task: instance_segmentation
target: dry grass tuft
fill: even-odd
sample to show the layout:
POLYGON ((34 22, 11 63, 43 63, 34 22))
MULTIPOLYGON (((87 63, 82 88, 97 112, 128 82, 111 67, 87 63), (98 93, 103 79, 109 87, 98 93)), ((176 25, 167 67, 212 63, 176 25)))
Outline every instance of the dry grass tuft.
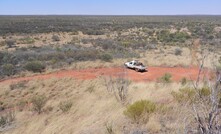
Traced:
POLYGON ((147 130, 151 132, 152 133, 159 133, 162 128, 161 124, 158 118, 156 117, 158 116, 154 116, 150 117, 150 118, 147 124, 146 123, 147 130))

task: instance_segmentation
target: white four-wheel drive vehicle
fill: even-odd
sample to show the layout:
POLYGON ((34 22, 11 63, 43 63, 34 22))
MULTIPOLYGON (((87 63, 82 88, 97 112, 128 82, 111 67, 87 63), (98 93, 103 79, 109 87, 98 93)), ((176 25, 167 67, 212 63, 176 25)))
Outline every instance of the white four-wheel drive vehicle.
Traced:
POLYGON ((147 67, 145 67, 142 63, 137 60, 132 60, 134 61, 127 62, 123 64, 128 68, 130 68, 136 70, 138 72, 140 72, 147 71, 147 67))

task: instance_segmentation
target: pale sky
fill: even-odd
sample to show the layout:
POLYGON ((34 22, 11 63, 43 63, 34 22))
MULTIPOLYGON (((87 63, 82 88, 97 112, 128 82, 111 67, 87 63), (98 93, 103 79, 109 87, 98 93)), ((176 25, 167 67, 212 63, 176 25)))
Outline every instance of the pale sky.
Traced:
POLYGON ((0 15, 221 15, 221 0, 0 0, 0 15))

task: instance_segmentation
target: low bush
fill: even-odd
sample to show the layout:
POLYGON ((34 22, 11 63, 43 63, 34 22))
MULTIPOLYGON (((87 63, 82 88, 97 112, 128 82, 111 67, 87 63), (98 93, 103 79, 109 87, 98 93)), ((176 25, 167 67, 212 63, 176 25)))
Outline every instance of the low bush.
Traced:
POLYGON ((71 109, 72 105, 72 102, 70 101, 62 101, 64 102, 60 102, 59 105, 59 109, 63 112, 67 112, 71 109))
POLYGON ((12 64, 5 64, 2 66, 2 70, 3 74, 9 76, 14 74, 15 68, 14 70, 14 65, 12 64))
POLYGON ((43 72, 46 67, 58 68, 63 67, 70 64, 74 62, 83 61, 92 61, 100 59, 101 60, 106 62, 110 62, 114 59, 123 58, 139 58, 139 56, 138 52, 127 49, 119 45, 117 45, 117 42, 112 40, 99 40, 97 39, 95 43, 91 43, 96 47, 85 47, 73 44, 63 44, 65 45, 55 47, 50 45, 41 47, 16 48, 15 51, 11 51, 7 52, 0 51, 0 78, 4 78, 7 75, 13 75, 25 70, 33 72, 43 72), (3 70, 3 64, 8 64, 6 65, 5 65, 3 70))
POLYGON ((34 96, 31 100, 33 106, 33 110, 37 112, 39 114, 42 112, 43 108, 45 105, 47 101, 47 100, 46 96, 42 95, 38 95, 34 96))
POLYGON ((111 62, 113 59, 112 55, 111 55, 107 53, 103 54, 100 56, 100 58, 101 60, 107 62, 111 62))
POLYGON ((190 39, 190 35, 187 34, 189 33, 184 32, 180 32, 170 33, 170 31, 168 30, 161 30, 157 35, 157 39, 161 41, 162 42, 172 42, 170 43, 175 42, 183 43, 187 40, 190 39))
POLYGON ((199 91, 200 96, 202 97, 209 96, 211 93, 211 91, 209 87, 207 86, 203 86, 205 87, 202 87, 199 91))
POLYGON ((158 80, 161 82, 165 83, 169 83, 173 80, 171 80, 172 76, 170 73, 166 73, 158 80))
POLYGON ((186 77, 183 77, 180 82, 181 82, 181 83, 183 86, 187 84, 188 81, 186 77))
POLYGON ((57 35, 53 35, 52 38, 52 40, 58 42, 56 41, 60 41, 60 37, 57 35))
POLYGON ((102 35, 106 33, 100 30, 90 29, 86 30, 88 31, 83 31, 84 34, 91 35, 102 35))
POLYGON ((150 101, 146 100, 139 100, 141 101, 136 101, 136 102, 128 106, 127 108, 124 112, 125 115, 134 121, 138 122, 140 121, 143 116, 145 120, 146 117, 149 117, 150 114, 155 112, 157 108, 156 104, 150 101))
POLYGON ((7 39, 5 42, 8 47, 11 48, 15 46, 16 44, 16 40, 12 39, 7 39))
POLYGON ((184 102, 188 102, 193 103, 191 102, 195 101, 195 96, 197 92, 199 95, 199 97, 206 97, 210 95, 211 93, 211 91, 209 87, 205 86, 199 89, 198 90, 193 88, 187 87, 181 89, 180 88, 178 92, 173 91, 172 93, 171 91, 171 94, 175 99, 177 101, 180 103, 184 102))
POLYGON ((4 41, 0 41, 0 46, 5 46, 6 44, 6 42, 4 41))
POLYGON ((10 126, 15 120, 15 113, 12 109, 11 111, 9 111, 4 114, 0 116, 0 128, 5 128, 3 127, 10 126))
POLYGON ((177 56, 181 56, 183 51, 181 50, 183 49, 177 48, 175 50, 175 55, 177 56))
POLYGON ((45 65, 43 64, 39 61, 29 61, 31 62, 27 62, 24 68, 29 71, 36 72, 34 73, 39 72, 43 72, 44 68, 45 70, 45 65))

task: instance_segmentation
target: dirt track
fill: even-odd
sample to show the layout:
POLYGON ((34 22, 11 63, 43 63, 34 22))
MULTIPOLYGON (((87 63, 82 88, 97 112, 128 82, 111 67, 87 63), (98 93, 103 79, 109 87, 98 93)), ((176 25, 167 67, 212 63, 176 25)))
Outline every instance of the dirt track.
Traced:
MULTIPOLYGON (((198 73, 198 68, 194 67, 189 68, 177 67, 149 67, 147 72, 140 73, 133 70, 117 67, 115 68, 97 68, 78 70, 64 70, 48 74, 39 74, 34 76, 28 77, 22 77, 9 79, 2 81, 0 81, 0 83, 6 83, 23 81, 28 80, 26 81, 37 79, 43 80, 41 79, 58 78, 62 78, 69 77, 73 78, 86 80, 90 79, 94 79, 100 76, 121 76, 123 75, 133 81, 155 81, 166 73, 170 73, 172 76, 172 80, 177 82, 181 80, 182 78, 186 77, 187 79, 196 80, 198 73)), ((208 74, 207 70, 206 72, 205 70, 204 75, 208 75, 208 74)))

